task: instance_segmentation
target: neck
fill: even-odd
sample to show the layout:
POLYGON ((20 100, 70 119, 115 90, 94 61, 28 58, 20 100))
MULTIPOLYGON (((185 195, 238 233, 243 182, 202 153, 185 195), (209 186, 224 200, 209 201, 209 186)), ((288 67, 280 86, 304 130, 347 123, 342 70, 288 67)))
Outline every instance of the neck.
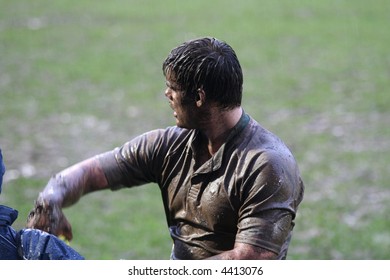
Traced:
POLYGON ((241 107, 237 107, 233 109, 229 110, 222 110, 216 107, 210 109, 209 119, 205 120, 200 130, 204 137, 205 143, 207 143, 207 148, 210 155, 212 155, 216 153, 220 147, 224 144, 231 129, 237 124, 241 117, 243 112, 241 107))

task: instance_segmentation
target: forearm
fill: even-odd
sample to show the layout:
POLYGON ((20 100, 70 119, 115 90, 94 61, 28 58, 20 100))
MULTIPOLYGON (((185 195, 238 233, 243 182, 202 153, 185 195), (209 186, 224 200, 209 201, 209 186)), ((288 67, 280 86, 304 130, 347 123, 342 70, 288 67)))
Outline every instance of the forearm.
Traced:
POLYGON ((77 202, 84 194, 98 190, 107 188, 108 184, 103 171, 97 158, 94 157, 76 164, 58 173, 52 177, 40 195, 45 201, 58 205, 61 207, 67 207, 77 202))
POLYGON ((261 260, 261 259, 265 260, 269 260, 276 259, 277 255, 273 252, 254 246, 248 244, 240 243, 236 243, 234 249, 227 251, 223 252, 223 253, 207 258, 210 260, 261 260))

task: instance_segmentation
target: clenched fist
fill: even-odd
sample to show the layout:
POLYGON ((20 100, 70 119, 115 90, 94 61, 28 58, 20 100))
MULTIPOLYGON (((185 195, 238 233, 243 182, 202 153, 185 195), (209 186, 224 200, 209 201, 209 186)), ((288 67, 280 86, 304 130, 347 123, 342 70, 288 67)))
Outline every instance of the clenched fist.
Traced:
POLYGON ((58 236, 62 236, 69 241, 73 238, 71 226, 59 206, 54 204, 47 201, 40 195, 35 202, 35 206, 30 212, 27 218, 27 222, 26 227, 29 228, 39 229, 54 235, 58 236))

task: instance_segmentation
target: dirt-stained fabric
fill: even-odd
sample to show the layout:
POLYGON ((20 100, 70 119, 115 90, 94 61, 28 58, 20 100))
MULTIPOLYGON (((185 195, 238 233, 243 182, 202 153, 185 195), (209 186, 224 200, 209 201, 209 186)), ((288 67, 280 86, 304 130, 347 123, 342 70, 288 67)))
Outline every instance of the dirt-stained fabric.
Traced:
POLYGON ((0 260, 84 260, 84 257, 57 237, 56 236, 40 230, 34 229, 23 229, 16 231, 12 226, 13 222, 18 218, 18 211, 7 206, 0 205, 0 260))
POLYGON ((173 127, 148 132, 126 143, 122 147, 98 156, 105 172, 107 179, 114 190, 123 187, 130 187, 152 182, 157 183, 161 190, 169 230, 174 243, 172 257, 176 259, 203 259, 233 248, 235 242, 246 243, 266 249, 276 253, 280 259, 286 258, 297 209, 303 197, 304 188, 295 159, 284 143, 276 136, 262 127, 253 119, 244 113, 240 121, 232 131, 225 144, 205 163, 197 169, 194 168, 195 158, 199 145, 199 131, 173 127))

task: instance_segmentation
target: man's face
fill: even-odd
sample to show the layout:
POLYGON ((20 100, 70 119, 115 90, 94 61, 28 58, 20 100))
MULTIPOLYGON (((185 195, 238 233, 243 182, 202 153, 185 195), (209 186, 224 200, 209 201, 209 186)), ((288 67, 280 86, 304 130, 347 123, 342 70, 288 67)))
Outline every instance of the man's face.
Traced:
POLYGON ((197 128, 197 121, 196 123, 197 116, 196 111, 195 101, 184 100, 183 95, 183 91, 179 87, 174 81, 167 78, 166 83, 167 87, 165 91, 165 96, 168 98, 170 106, 174 112, 172 113, 176 119, 176 125, 180 127, 187 128, 197 128))

